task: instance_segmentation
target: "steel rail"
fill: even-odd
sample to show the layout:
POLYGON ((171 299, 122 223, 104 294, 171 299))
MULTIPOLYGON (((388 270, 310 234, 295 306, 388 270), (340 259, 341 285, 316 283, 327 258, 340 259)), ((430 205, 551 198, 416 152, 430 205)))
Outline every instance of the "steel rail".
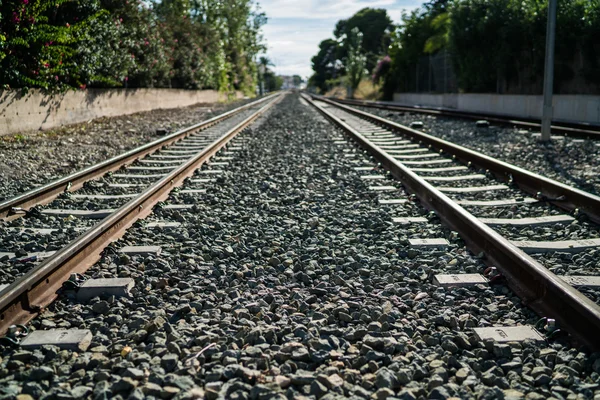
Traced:
POLYGON ((153 206, 167 198, 171 190, 181 185, 186 178, 193 175, 194 171, 213 156, 239 133, 280 100, 284 95, 279 93, 278 98, 268 97, 272 100, 224 134, 192 158, 142 192, 140 195, 118 209, 112 214, 60 250, 53 256, 11 284, 0 293, 0 334, 4 334, 11 325, 25 323, 37 315, 57 297, 59 290, 72 273, 83 273, 98 260, 103 249, 112 242, 123 236, 125 232, 134 222, 151 214, 153 206))
POLYGON ((576 210, 587 215, 591 221, 600 224, 600 197, 521 168, 456 144, 410 128, 363 111, 320 97, 316 97, 321 101, 331 104, 353 114, 391 130, 400 132, 426 145, 430 145, 435 149, 450 155, 466 164, 471 164, 483 169, 488 170, 499 180, 517 185, 523 191, 537 197, 541 193, 541 199, 550 202, 558 207, 571 212, 576 210))
MULTIPOLYGON (((452 117, 473 120, 477 120, 484 119, 497 124, 521 127, 526 128, 541 129, 541 124, 530 118, 517 117, 508 115, 479 113, 462 111, 443 108, 433 108, 395 104, 391 104, 387 102, 358 100, 342 99, 328 97, 327 99, 343 104, 382 109, 393 111, 422 113, 423 114, 452 117)), ((553 133, 557 134, 562 133, 570 137, 583 138, 600 139, 600 125, 586 124, 580 124, 564 121, 555 121, 551 128, 553 133)))
POLYGON ((327 118, 339 127, 390 171, 395 178, 400 180, 407 191, 416 195, 426 208, 436 211, 443 223, 458 232, 469 248, 475 254, 484 253, 485 257, 483 261, 488 265, 496 267, 502 272, 512 290, 522 299, 523 303, 541 315, 554 318, 579 341, 593 349, 600 349, 600 307, 556 276, 542 265, 526 254, 426 181, 358 132, 346 123, 306 96, 305 99, 327 118))
POLYGON ((74 191, 82 187, 85 182, 97 178, 110 171, 114 171, 162 148, 183 139, 191 134, 216 124, 244 110, 262 103, 272 98, 276 93, 239 107, 194 125, 190 126, 166 136, 99 163, 16 196, 10 199, 0 202, 0 219, 11 219, 23 215, 25 210, 33 206, 47 204, 65 191, 74 191))

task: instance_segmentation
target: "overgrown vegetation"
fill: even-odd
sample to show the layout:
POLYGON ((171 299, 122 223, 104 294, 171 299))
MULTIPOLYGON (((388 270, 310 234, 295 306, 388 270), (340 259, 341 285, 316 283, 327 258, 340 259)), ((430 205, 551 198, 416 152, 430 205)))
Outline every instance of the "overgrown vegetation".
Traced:
POLYGON ((0 0, 0 88, 42 88, 50 91, 91 87, 163 87, 192 89, 211 88, 228 93, 238 89, 248 94, 255 92, 257 77, 256 55, 265 50, 261 30, 267 19, 253 0, 156 0, 152 1, 132 0, 0 0))
MULTIPOLYGON (((362 20, 369 14, 369 24, 355 24, 364 35, 363 52, 367 58, 366 64, 374 82, 381 82, 384 98, 390 98, 393 92, 431 89, 417 84, 420 76, 436 73, 429 65, 428 57, 447 53, 459 91, 537 94, 542 91, 547 11, 548 0, 431 0, 415 11, 403 15, 399 25, 392 26, 384 10, 363 9, 349 19, 339 22, 334 32, 335 39, 321 41, 318 54, 312 59, 314 73, 309 84, 325 92, 343 76, 347 75, 347 38, 338 34, 348 21, 362 20)), ((600 0, 559 0, 558 6, 556 40, 555 89, 556 93, 600 93, 600 0)))

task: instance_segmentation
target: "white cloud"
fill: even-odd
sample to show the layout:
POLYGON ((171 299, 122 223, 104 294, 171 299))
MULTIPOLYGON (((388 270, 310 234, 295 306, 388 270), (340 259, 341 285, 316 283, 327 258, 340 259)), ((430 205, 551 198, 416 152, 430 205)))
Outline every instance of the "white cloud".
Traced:
POLYGON ((268 47, 267 55, 276 65, 274 69, 278 74, 289 75, 296 74, 306 77, 312 74, 310 59, 317 53, 319 41, 332 37, 335 25, 338 20, 348 18, 363 7, 385 8, 392 19, 398 24, 402 10, 410 11, 420 6, 425 1, 421 0, 279 0, 259 0, 259 4, 268 17, 268 24, 263 28, 268 47))
POLYGON ((414 9, 424 2, 417 0, 370 0, 366 1, 356 0, 259 0, 260 7, 266 11, 269 18, 286 18, 321 19, 339 19, 348 18, 357 11, 365 7, 378 8, 384 8, 389 10, 414 9))

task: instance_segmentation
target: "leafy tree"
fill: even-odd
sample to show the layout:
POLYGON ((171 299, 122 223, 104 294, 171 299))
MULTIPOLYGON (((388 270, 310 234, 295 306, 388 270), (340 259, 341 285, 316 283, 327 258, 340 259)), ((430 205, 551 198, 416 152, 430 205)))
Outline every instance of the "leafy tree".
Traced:
POLYGON ((92 13, 85 18, 78 18, 72 15, 63 16, 57 11, 64 9, 69 0, 5 0, 0 2, 0 72, 0 83, 4 89, 12 87, 22 88, 35 87, 58 90, 81 84, 77 75, 72 74, 77 71, 77 55, 75 49, 78 43, 85 39, 85 33, 101 15, 100 11, 92 13))
POLYGON ((353 28, 348 38, 348 55, 345 61, 348 85, 350 90, 348 94, 348 98, 353 98, 353 94, 365 74, 366 61, 366 57, 363 53, 362 48, 362 43, 363 35, 357 28, 353 28))
MULTIPOLYGON (((263 90, 269 90, 269 86, 265 84, 266 74, 269 73, 269 67, 274 65, 269 58, 265 56, 260 56, 258 63, 258 73, 260 89, 260 94, 263 95, 263 90)), ((274 76, 274 74, 270 73, 272 74, 268 76, 274 76)))
MULTIPOLYGON (((348 19, 338 21, 334 31, 334 36, 338 39, 342 39, 349 36, 353 29, 357 28, 363 35, 361 49, 367 58, 367 63, 366 67, 370 71, 374 68, 380 55, 385 54, 390 43, 390 34, 394 28, 392 22, 385 9, 365 8, 357 12, 348 19)), ((349 45, 344 43, 338 55, 339 58, 344 58, 348 56, 349 49, 349 45)))
POLYGON ((36 87, 52 90, 92 87, 174 87, 191 89, 214 88, 229 93, 235 90, 241 90, 248 94, 253 94, 256 82, 256 65, 253 60, 264 48, 261 30, 267 19, 253 0, 0 0, 0 86, 5 87, 36 87))
POLYGON ((337 41, 333 39, 327 39, 320 42, 319 47, 319 52, 311 60, 314 73, 310 79, 310 85, 317 87, 322 91, 327 90, 327 81, 335 77, 337 74, 340 62, 338 58, 339 45, 337 41))

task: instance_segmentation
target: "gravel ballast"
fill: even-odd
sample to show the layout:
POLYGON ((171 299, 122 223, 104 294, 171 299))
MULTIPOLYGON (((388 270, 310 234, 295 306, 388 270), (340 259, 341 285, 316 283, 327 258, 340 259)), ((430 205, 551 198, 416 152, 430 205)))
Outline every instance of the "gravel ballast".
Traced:
POLYGON ((369 107, 355 107, 361 110, 407 126, 416 121, 423 122, 423 127, 417 129, 424 132, 480 152, 487 155, 518 166, 539 174, 597 195, 600 194, 600 160, 598 156, 600 149, 600 142, 596 140, 588 140, 554 136, 550 143, 544 144, 539 141, 539 132, 510 127, 492 125, 488 128, 478 128, 475 121, 454 118, 433 116, 407 112, 397 112, 369 107))
POLYGON ((24 132, 20 134, 0 137, 0 201, 10 198, 18 194, 105 160, 185 127, 202 121, 244 104, 250 100, 244 100, 229 104, 202 104, 178 109, 161 109, 117 117, 96 119, 89 122, 41 132, 24 132))
MULTIPOLYGON (((600 355, 587 354, 558 341, 501 344, 476 340, 472 327, 531 325, 539 319, 504 285, 443 289, 430 283, 433 273, 483 273, 485 266, 466 250, 461 240, 415 202, 398 205, 378 205, 378 198, 408 198, 398 183, 390 180, 371 182, 360 177, 384 171, 355 171, 356 167, 376 164, 349 144, 335 143, 342 135, 295 96, 289 96, 230 147, 243 147, 220 155, 233 158, 227 166, 204 168, 224 170, 213 184, 187 184, 185 188, 208 188, 208 193, 196 195, 194 209, 157 209, 150 219, 181 222, 179 227, 154 230, 137 223, 113 248, 143 244, 162 245, 160 256, 124 256, 109 250, 86 275, 90 277, 131 277, 136 280, 131 298, 96 298, 87 303, 76 302, 73 290, 63 292, 56 303, 30 324, 34 329, 63 328, 91 329, 94 337, 88 351, 78 353, 47 347, 35 351, 3 348, 0 366, 0 392, 9 398, 25 394, 35 398, 313 399, 520 398, 592 398, 600 395, 600 355), (424 250, 409 247, 408 239, 444 238, 449 240, 448 248, 424 250), (428 222, 406 226, 391 223, 392 216, 426 217, 428 222), (380 194, 369 186, 395 186, 397 190, 380 194)), ((167 205, 192 202, 181 194, 172 195, 167 205)))
POLYGON ((90 182, 86 182, 82 189, 69 193, 63 193, 47 205, 34 207, 25 216, 9 221, 0 221, 0 270, 4 272, 0 277, 0 284, 9 284, 44 260, 37 254, 57 251, 77 236, 98 223, 98 219, 79 218, 74 214, 68 215, 72 211, 109 211, 117 209, 142 192, 169 172, 165 170, 158 171, 138 170, 133 168, 152 168, 160 157, 176 148, 189 147, 194 143, 206 143, 206 145, 193 145, 194 150, 186 152, 181 160, 175 160, 175 164, 169 164, 167 168, 174 169, 198 152, 241 122, 263 105, 259 104, 244 110, 216 124, 190 136, 172 146, 167 146, 156 153, 135 162, 129 166, 90 182), (68 210, 67 215, 45 215, 42 210, 68 210), (111 184, 120 184, 133 185, 130 187, 112 187, 111 184), (140 178, 151 174, 150 178, 140 178), (130 178, 132 174, 139 177, 130 178), (80 197, 91 195, 95 197, 80 197))

